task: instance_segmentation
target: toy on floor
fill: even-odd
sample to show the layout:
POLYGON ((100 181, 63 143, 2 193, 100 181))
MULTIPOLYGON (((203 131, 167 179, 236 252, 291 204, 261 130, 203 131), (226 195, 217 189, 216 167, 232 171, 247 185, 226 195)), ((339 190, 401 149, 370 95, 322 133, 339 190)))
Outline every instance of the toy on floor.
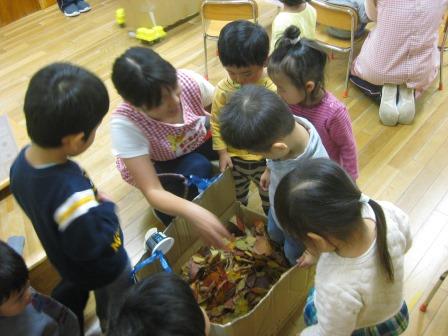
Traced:
MULTIPOLYGON (((129 35, 136 38, 144 43, 148 43, 152 44, 157 42, 166 36, 166 32, 162 26, 157 26, 155 18, 153 11, 149 11, 149 16, 153 25, 153 28, 141 27, 137 28, 135 32, 129 32, 129 35)), ((117 24, 121 27, 125 27, 126 21, 126 17, 124 8, 118 8, 115 13, 115 19, 117 24)))

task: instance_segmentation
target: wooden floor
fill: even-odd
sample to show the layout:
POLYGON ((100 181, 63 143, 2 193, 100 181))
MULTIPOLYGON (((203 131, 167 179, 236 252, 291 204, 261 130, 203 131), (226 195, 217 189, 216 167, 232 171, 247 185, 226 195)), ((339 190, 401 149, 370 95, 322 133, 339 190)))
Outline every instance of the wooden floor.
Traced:
MULTIPOLYGON (((411 311, 411 325, 405 335, 448 335, 448 281, 438 292, 425 315, 419 314, 418 307, 425 295, 442 272, 448 267, 448 90, 438 92, 435 83, 423 96, 418 103, 418 111, 414 124, 410 126, 385 127, 378 122, 378 107, 352 87, 350 97, 344 100, 349 109, 358 146, 361 173, 358 183, 365 193, 377 199, 393 201, 411 215, 414 244, 406 259, 405 296, 411 311)), ((68 61, 87 67, 105 81, 111 97, 111 110, 121 101, 110 80, 111 66, 115 58, 131 46, 140 45, 137 41, 129 37, 126 31, 114 25, 114 11, 118 7, 117 0, 90 0, 93 10, 75 18, 66 18, 54 6, 35 13, 0 29, 0 113, 9 115, 20 147, 28 142, 22 108, 24 93, 31 75, 42 66, 52 61, 68 61)), ((154 222, 147 204, 140 193, 123 182, 114 166, 106 117, 105 121, 100 127, 94 144, 88 151, 76 159, 87 170, 98 187, 118 204, 120 216, 124 230, 126 247, 133 261, 137 260, 142 253, 143 235, 154 222)), ((177 68, 188 68, 203 73, 203 53, 200 21, 196 18, 169 32, 168 38, 153 48, 177 68)), ((30 224, 13 199, 8 195, 0 201, 0 238, 5 239, 11 235, 24 235, 26 239, 25 259, 31 267, 43 259, 44 254, 30 224)), ((345 56, 336 54, 336 59, 331 61, 328 67, 326 88, 341 98, 346 64, 345 56)), ((209 55, 213 55, 209 62, 211 83, 215 83, 225 75, 215 54, 215 44, 211 41, 209 55)), ((302 324, 297 317, 279 335, 295 335, 302 324)), ((264 18, 268 23, 270 15, 264 18)))

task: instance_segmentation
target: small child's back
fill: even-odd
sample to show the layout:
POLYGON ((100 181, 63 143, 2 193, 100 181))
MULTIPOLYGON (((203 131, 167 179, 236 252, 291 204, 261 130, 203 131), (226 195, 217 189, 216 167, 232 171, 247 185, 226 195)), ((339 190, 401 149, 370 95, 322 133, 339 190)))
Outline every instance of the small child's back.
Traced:
POLYGON ((122 245, 123 237, 119 222, 114 210, 115 206, 112 202, 98 200, 95 189, 89 178, 85 176, 81 168, 74 162, 70 160, 64 163, 41 167, 34 167, 26 160, 26 152, 29 147, 25 147, 12 165, 10 175, 12 193, 31 221, 46 252, 49 259, 60 273, 62 277, 89 289, 99 288, 113 281, 127 264, 127 255, 122 245))
POLYGON ((271 44, 270 48, 271 52, 275 49, 275 45, 278 40, 282 37, 284 32, 289 26, 293 25, 300 29, 300 36, 305 37, 309 39, 315 39, 317 15, 316 11, 310 4, 306 4, 306 8, 300 12, 282 12, 277 15, 274 19, 272 25, 271 44))

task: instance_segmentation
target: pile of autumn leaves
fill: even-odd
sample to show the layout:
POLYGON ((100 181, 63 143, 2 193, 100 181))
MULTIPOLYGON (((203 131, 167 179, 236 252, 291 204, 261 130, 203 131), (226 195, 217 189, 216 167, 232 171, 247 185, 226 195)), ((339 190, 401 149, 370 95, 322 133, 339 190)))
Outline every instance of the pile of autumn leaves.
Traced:
POLYGON ((246 225, 239 219, 234 217, 230 222, 235 225, 230 228, 237 238, 228 244, 230 250, 226 251, 207 247, 202 247, 182 268, 182 277, 189 282, 198 302, 206 311, 211 321, 216 323, 225 324, 250 311, 265 295, 272 286, 289 267, 281 248, 270 241, 266 232, 265 225, 262 221, 257 221, 250 226, 246 225))

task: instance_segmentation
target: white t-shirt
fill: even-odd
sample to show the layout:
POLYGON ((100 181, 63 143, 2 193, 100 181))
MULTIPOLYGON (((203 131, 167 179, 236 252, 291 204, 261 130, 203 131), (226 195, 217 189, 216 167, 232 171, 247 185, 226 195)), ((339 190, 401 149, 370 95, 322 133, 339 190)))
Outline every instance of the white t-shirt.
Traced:
MULTIPOLYGON (((400 209, 391 203, 387 202, 379 202, 384 212, 387 224, 387 234, 388 246, 394 270, 395 282, 389 282, 378 260, 376 239, 364 254, 356 258, 346 258, 333 253, 323 253, 320 257, 317 265, 315 281, 315 305, 317 312, 318 324, 309 327, 302 331, 301 336, 349 336, 354 330, 378 324, 387 320, 399 312, 403 303, 404 256, 412 244, 409 220, 408 216, 400 209)), ((375 215, 370 205, 364 205, 362 211, 363 218, 375 219, 375 215)))
MULTIPOLYGON (((124 117, 118 116, 114 116, 110 121, 110 126, 112 149, 113 155, 125 159, 149 154, 149 149, 150 147, 147 139, 138 126, 130 120, 124 117)), ((196 81, 200 89, 202 106, 206 107, 212 104, 215 87, 202 76, 191 70, 186 70, 182 69, 196 81)))

